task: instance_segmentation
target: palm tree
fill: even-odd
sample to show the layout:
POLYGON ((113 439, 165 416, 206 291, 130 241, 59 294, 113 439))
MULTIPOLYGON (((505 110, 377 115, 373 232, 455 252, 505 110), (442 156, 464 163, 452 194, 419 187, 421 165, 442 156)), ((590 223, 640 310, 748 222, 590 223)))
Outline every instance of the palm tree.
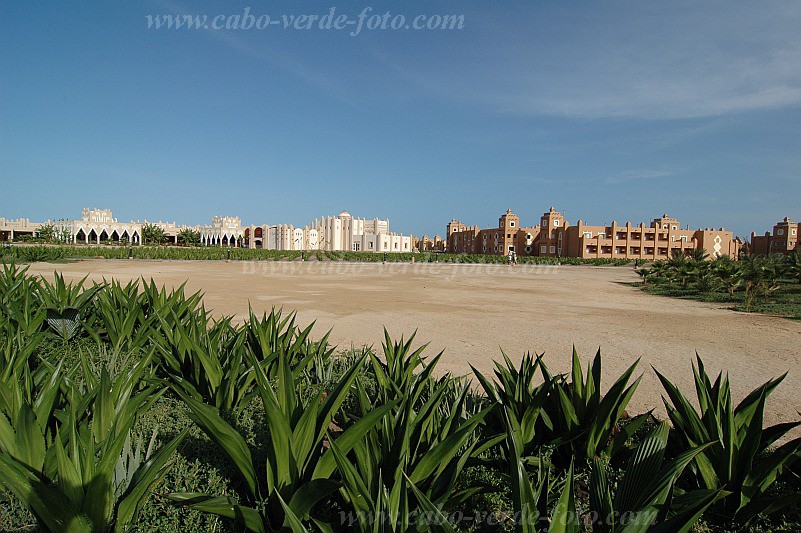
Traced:
POLYGON ((703 261, 707 260, 710 256, 704 248, 700 248, 692 251, 689 255, 690 259, 697 261, 703 261))
POLYGON ((37 231, 37 236, 47 242, 52 241, 56 234, 56 230, 53 224, 48 222, 41 226, 37 231))
POLYGON ((744 303, 745 311, 749 311, 754 300, 758 297, 767 297, 780 287, 780 280, 782 276, 782 270, 779 265, 777 258, 770 256, 766 257, 762 256, 753 256, 747 260, 741 262, 740 269, 740 276, 743 281, 745 289, 745 299, 744 303))
POLYGON ((790 278, 795 279, 796 283, 801 283, 801 249, 797 249, 792 255, 787 256, 786 261, 786 273, 790 278))
POLYGON ((186 246, 196 246, 200 244, 200 232, 188 228, 182 230, 178 233, 177 238, 178 244, 186 246))
POLYGON ((164 230, 160 227, 153 224, 144 224, 142 227, 142 236, 143 244, 160 244, 166 242, 166 236, 164 230))
POLYGON ((742 285, 743 280, 740 274, 741 270, 738 265, 727 256, 722 256, 711 263, 712 271, 731 298, 737 289, 742 285))
POLYGON ((667 263, 669 267, 674 267, 672 268, 678 267, 684 265, 687 261, 687 257, 682 251, 678 249, 671 250, 671 256, 667 263))

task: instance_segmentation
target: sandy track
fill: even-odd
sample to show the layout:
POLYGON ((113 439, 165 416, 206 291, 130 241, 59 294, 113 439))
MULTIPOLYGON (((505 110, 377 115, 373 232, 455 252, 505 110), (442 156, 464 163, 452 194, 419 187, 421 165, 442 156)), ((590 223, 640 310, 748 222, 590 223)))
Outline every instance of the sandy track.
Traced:
POLYGON ((204 292, 206 306, 220 315, 245 316, 249 302, 256 311, 274 306, 296 311, 302 324, 317 320, 317 337, 332 327, 332 341, 342 347, 381 343, 384 325, 395 338, 418 330, 417 341, 430 341, 429 356, 445 349, 440 368, 458 374, 470 373, 469 364, 490 374, 501 347, 514 359, 527 351, 544 352, 552 371, 569 371, 571 347, 574 343, 585 361, 601 346, 604 357, 604 388, 639 356, 644 377, 629 409, 636 413, 655 407, 661 412, 661 388, 651 364, 680 386, 687 396, 695 394, 690 366, 697 350, 710 372, 729 371, 736 400, 771 377, 791 372, 769 401, 766 423, 798 419, 801 403, 801 323, 784 319, 734 312, 715 305, 648 295, 623 283, 639 280, 631 268, 459 265, 232 262, 164 262, 93 260, 61 265, 33 264, 29 272, 51 277, 55 268, 69 278, 111 279, 154 278, 159 285, 176 286, 188 279, 187 290, 204 292))

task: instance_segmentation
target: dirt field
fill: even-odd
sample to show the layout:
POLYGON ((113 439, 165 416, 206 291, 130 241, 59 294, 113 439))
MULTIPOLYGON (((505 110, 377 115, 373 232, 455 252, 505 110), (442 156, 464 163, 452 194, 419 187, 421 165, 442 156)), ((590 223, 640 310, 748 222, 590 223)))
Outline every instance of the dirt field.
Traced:
POLYGON ((161 262, 94 260, 61 265, 34 264, 29 271, 51 277, 55 267, 71 279, 84 277, 127 280, 141 276, 172 287, 187 280, 188 291, 204 291, 206 306, 218 314, 244 316, 250 303, 257 311, 281 306, 296 311, 302 324, 316 320, 317 337, 333 327, 331 339, 342 348, 374 343, 379 348, 385 325, 394 338, 418 330, 417 341, 430 342, 429 355, 446 350, 439 368, 458 374, 470 373, 470 364, 489 374, 502 347, 513 359, 528 351, 544 353, 552 371, 569 371, 571 347, 574 343, 585 362, 600 346, 604 355, 604 387, 638 357, 643 357, 638 371, 645 374, 629 410, 636 413, 654 407, 661 413, 661 388, 651 364, 677 383, 688 396, 694 395, 691 366, 696 350, 703 358, 710 372, 729 371, 736 400, 769 378, 791 371, 769 401, 766 423, 798 419, 801 402, 801 323, 784 319, 734 312, 715 305, 648 295, 623 283, 639 280, 631 268, 460 265, 233 262, 161 262))

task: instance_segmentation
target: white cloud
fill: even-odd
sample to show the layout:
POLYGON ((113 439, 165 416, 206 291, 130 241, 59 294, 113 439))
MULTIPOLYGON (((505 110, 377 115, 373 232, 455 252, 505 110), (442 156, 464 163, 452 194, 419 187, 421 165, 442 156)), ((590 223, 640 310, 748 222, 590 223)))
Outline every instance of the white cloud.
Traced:
MULTIPOLYGON (((587 5, 573 8, 581 14, 564 12, 548 23, 559 28, 549 32, 547 23, 533 28, 528 32, 517 31, 484 33, 463 51, 465 63, 443 68, 442 57, 434 57, 428 65, 396 63, 394 68, 423 91, 436 91, 442 98, 456 99, 505 113, 563 116, 581 118, 628 118, 667 119, 722 116, 729 113, 801 105, 801 18, 801 11, 796 3, 689 3, 679 6, 637 2, 605 6, 591 12, 587 5)), ((539 12, 528 16, 533 25, 539 12)))

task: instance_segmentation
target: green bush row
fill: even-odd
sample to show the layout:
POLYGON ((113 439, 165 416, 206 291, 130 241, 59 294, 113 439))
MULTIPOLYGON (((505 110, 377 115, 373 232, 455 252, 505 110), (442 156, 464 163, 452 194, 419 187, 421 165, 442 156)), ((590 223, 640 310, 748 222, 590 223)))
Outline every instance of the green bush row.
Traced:
MULTIPOLYGON (((88 258, 124 259, 130 256, 135 259, 154 260, 243 260, 247 261, 266 260, 301 260, 367 262, 399 262, 503 264, 508 264, 508 257, 500 255, 465 254, 452 254, 425 252, 419 253, 386 253, 272 250, 241 248, 208 247, 156 246, 129 246, 111 244, 96 246, 35 245, 11 246, 0 249, 0 256, 4 261, 35 262, 88 258)), ((519 257, 518 263, 527 264, 605 265, 620 266, 630 264, 629 260, 600 258, 585 259, 581 258, 519 257)))

